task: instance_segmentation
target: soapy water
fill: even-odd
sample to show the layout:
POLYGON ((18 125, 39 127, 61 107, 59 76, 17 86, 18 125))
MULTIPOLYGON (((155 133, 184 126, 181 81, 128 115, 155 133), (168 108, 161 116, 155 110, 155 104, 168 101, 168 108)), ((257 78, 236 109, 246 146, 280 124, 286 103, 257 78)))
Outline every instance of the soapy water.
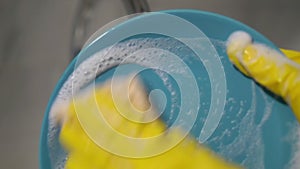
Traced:
MULTIPOLYGON (((64 164, 67 158, 67 153, 63 151, 58 139, 60 128, 57 122, 57 109, 61 108, 63 105, 67 105, 69 101, 72 97, 73 93, 85 88, 98 74, 107 70, 107 69, 118 65, 124 58, 138 50, 147 49, 151 49, 142 55, 130 56, 127 61, 141 64, 142 65, 147 65, 154 60, 161 63, 165 54, 156 49, 164 49, 176 53, 183 53, 183 58, 188 58, 187 52, 184 46, 175 41, 170 38, 138 38, 125 41, 104 49, 98 52, 85 60, 77 67, 64 84, 59 93, 53 105, 49 115, 48 142, 49 149, 52 166, 56 169, 64 168, 64 164)), ((222 119, 219 124, 220 128, 230 122, 230 128, 227 128, 218 135, 214 135, 205 142, 205 144, 217 144, 217 153, 231 161, 240 160, 242 164, 248 168, 255 168, 264 169, 264 145, 262 135, 262 127, 272 112, 272 108, 274 101, 268 98, 264 92, 260 89, 255 88, 255 84, 251 83, 251 100, 236 99, 235 97, 226 96, 226 104, 229 108, 223 115, 222 119), (260 112, 256 111, 257 104, 256 95, 261 94, 265 105, 264 111, 260 112), (264 114, 257 123, 256 119, 257 114, 264 114), (237 119, 231 118, 230 114, 235 114, 238 118, 237 119), (228 140, 229 137, 229 142, 223 143, 222 140, 228 140), (247 102, 251 102, 249 107, 246 106, 247 102), (230 118, 226 119, 228 114, 230 118)), ((176 117, 176 112, 178 108, 177 102, 180 94, 174 90, 175 86, 170 82, 170 78, 166 73, 159 71, 155 71, 162 80, 169 92, 171 97, 170 113, 168 119, 164 119, 167 123, 176 117)), ((168 60, 168 70, 171 72, 188 76, 185 69, 172 64, 172 60, 168 60)), ((226 49, 225 42, 217 40, 210 39, 215 47, 224 52, 226 49)), ((291 162, 290 169, 296 169, 299 165, 296 159, 299 159, 300 153, 295 153, 294 158, 291 162)), ((205 115, 199 119, 200 122, 194 125, 203 126, 206 117, 205 115)), ((300 130, 298 127, 298 133, 297 137, 298 143, 298 150, 300 150, 300 130)), ((220 57, 223 62, 227 62, 226 58, 220 57)), ((203 102, 200 106, 205 107, 207 103, 203 102)), ((201 48, 201 43, 196 47, 201 48)), ((208 62, 206 59, 202 62, 208 62)), ((194 136, 198 138, 199 134, 194 136)), ((193 41, 193 39, 188 40, 193 41)))
MULTIPOLYGON (((264 112, 257 112, 256 106, 257 106, 256 94, 257 96, 254 86, 253 82, 251 88, 252 92, 252 96, 251 105, 248 110, 244 109, 244 101, 239 101, 239 108, 237 113, 235 114, 240 115, 244 110, 246 113, 242 118, 242 120, 230 129, 225 130, 223 134, 211 139, 213 141, 218 141, 222 140, 224 136, 230 134, 233 130, 238 130, 239 134, 232 142, 226 145, 220 145, 220 150, 219 154, 225 157, 236 158, 243 154, 247 154, 247 156, 243 158, 241 164, 250 168, 257 168, 264 169, 264 146, 263 141, 261 136, 262 132, 261 127, 265 121, 271 113, 272 107, 272 101, 267 100, 266 95, 262 92, 266 106, 264 112), (255 123, 255 117, 256 113, 263 113, 263 116, 259 123, 255 123)), ((231 102, 235 102, 235 98, 229 98, 228 101, 231 102)))
POLYGON ((293 153, 292 158, 289 163, 286 167, 286 169, 300 169, 300 160, 299 162, 300 156, 300 127, 299 123, 295 122, 297 123, 290 124, 292 129, 286 138, 287 142, 291 142, 293 146, 292 145, 293 153))

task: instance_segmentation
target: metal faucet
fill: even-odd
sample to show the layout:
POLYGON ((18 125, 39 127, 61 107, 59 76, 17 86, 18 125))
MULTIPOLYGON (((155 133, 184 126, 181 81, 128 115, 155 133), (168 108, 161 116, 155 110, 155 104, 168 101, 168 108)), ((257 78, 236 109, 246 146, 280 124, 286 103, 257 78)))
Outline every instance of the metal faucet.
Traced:
MULTIPOLYGON (((79 3, 78 7, 77 12, 75 15, 73 28, 71 40, 71 54, 73 59, 81 50, 86 40, 87 34, 87 25, 88 25, 90 21, 90 17, 93 9, 93 6, 100 0, 81 0, 79 3)), ((147 0, 121 0, 126 10, 128 15, 136 13, 149 12, 150 10, 147 0)))

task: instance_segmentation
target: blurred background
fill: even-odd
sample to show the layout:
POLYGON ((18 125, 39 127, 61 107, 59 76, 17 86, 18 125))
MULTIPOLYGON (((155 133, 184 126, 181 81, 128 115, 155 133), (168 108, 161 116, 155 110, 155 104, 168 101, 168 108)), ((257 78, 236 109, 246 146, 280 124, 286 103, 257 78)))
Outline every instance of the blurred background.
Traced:
POLYGON ((38 169, 38 151, 40 130, 47 103, 53 89, 59 78, 70 61, 90 35, 103 25, 120 17, 136 11, 150 10, 155 11, 167 9, 188 8, 210 11, 225 15, 241 21, 259 31, 280 47, 300 50, 300 0, 246 0, 242 1, 232 0, 160 0, 152 0, 136 2, 132 0, 0 0, 0 98, 1 115, 0 120, 0 168, 19 169, 38 169), (138 8, 140 3, 143 8, 138 8))

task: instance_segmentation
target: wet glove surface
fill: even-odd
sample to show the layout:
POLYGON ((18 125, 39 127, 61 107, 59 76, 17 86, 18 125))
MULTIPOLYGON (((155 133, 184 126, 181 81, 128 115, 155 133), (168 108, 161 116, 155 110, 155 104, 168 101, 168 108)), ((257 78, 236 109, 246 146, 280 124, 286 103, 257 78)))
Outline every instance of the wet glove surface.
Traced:
POLYGON ((288 50, 282 50, 283 54, 265 45, 253 42, 249 34, 239 31, 232 34, 229 38, 227 44, 227 53, 232 63, 243 73, 248 76, 253 78, 254 80, 268 89, 272 92, 280 96, 289 104, 299 122, 300 120, 300 54, 299 52, 288 50))
MULTIPOLYGON (((133 82, 129 89, 129 100, 125 95, 126 86, 124 89, 121 82, 117 90, 118 94, 118 99, 113 99, 110 86, 110 81, 96 87, 95 90, 88 90, 83 94, 78 94, 76 99, 68 105, 66 109, 61 109, 59 121, 62 127, 60 134, 60 142, 68 153, 68 157, 65 167, 67 169, 236 169, 241 167, 227 162, 207 148, 197 142, 197 140, 190 136, 186 137, 174 147, 163 153, 146 158, 134 158, 124 157, 104 149, 92 140, 82 126, 78 117, 78 112, 93 113, 101 113, 103 118, 108 123, 102 124, 97 124, 103 126, 108 124, 112 128, 119 134, 125 135, 129 137, 146 139, 161 134, 164 136, 157 140, 156 144, 150 144, 136 145, 124 143, 116 138, 109 130, 105 130, 105 127, 96 129, 101 137, 111 145, 119 149, 126 151, 150 151, 153 149, 158 149, 177 140, 182 136, 183 132, 179 129, 174 129, 168 130, 168 134, 162 133, 167 129, 165 125, 157 116, 156 112, 152 109, 148 111, 149 106, 148 98, 142 85, 137 81, 133 82), (152 122, 144 123, 135 122, 126 118, 135 115, 140 118, 149 117, 154 119, 152 122), (130 103, 139 110, 131 109, 129 105, 130 103)), ((88 117, 87 115, 87 119, 91 124, 100 122, 96 119, 88 117)))

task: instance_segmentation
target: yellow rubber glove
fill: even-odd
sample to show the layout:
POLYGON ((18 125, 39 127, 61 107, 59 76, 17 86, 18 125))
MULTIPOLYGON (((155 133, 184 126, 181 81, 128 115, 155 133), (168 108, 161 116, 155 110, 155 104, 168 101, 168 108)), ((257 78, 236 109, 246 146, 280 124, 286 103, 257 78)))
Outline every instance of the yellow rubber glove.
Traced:
POLYGON ((287 57, 275 50, 265 45, 252 42, 252 39, 250 35, 244 32, 239 31, 234 33, 228 38, 227 47, 227 53, 232 63, 242 72, 246 75, 253 78, 255 81, 264 86, 272 92, 280 96, 289 104, 293 111, 299 122, 300 120, 300 57, 300 53, 295 51, 287 50, 281 50, 287 57))
MULTIPOLYGON (((123 83, 119 83, 118 91, 118 99, 113 100, 111 90, 111 85, 109 81, 99 86, 94 90, 86 91, 84 95, 78 95, 75 103, 71 104, 65 109, 61 109, 60 116, 60 122, 62 126, 60 134, 60 142, 68 153, 68 158, 65 167, 67 169, 237 169, 242 167, 226 162, 211 151, 198 143, 196 139, 188 136, 182 141, 170 150, 156 156, 145 158, 130 158, 119 156, 103 149, 96 144, 87 134, 80 124, 75 111, 84 111, 88 113, 93 112, 97 109, 92 102, 97 102, 103 116, 111 127, 120 133, 131 137, 142 138, 148 138, 162 133, 167 128, 159 118, 149 123, 138 123, 129 120, 119 113, 119 111, 124 111, 126 116, 130 114, 130 109, 133 114, 142 113, 138 116, 156 117, 156 111, 145 111, 150 107, 147 95, 141 84, 138 80, 134 80, 129 89, 129 99, 126 99, 124 92, 126 88, 122 87, 123 83), (140 112, 127 108, 130 101, 140 112), (143 111, 149 114, 142 114, 143 111), (119 106, 117 110, 116 103, 119 106)), ((153 146, 149 144, 141 145, 125 145, 119 140, 114 139, 113 135, 101 128, 98 133, 111 144, 123 150, 132 151, 139 149, 139 151, 149 151, 153 146)), ((155 148, 171 143, 183 134, 180 130, 177 129, 168 131, 169 134, 160 139, 155 148)), ((90 123, 98 123, 100 122, 90 117, 90 123)))

